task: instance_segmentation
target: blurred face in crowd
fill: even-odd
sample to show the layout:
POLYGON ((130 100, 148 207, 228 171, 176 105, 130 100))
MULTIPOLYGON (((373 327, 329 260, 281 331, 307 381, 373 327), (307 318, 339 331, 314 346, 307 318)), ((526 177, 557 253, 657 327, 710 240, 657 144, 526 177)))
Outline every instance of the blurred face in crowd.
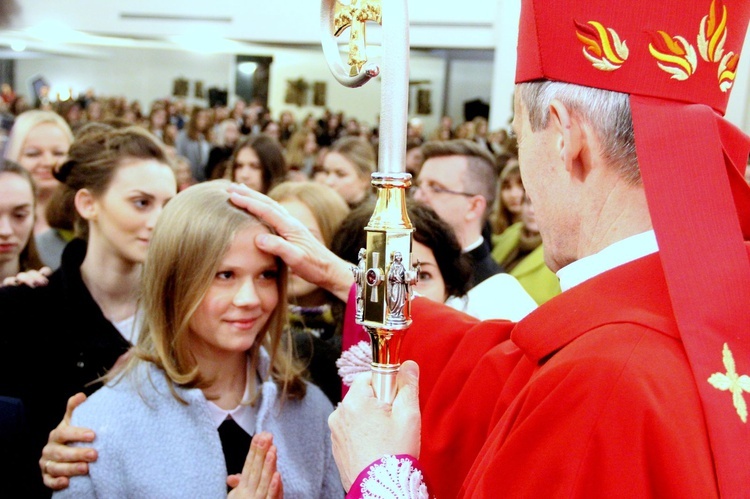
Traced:
POLYGON ((280 116, 279 123, 285 126, 289 126, 294 124, 294 116, 289 112, 283 112, 280 116))
POLYGON ((347 203, 351 205, 357 203, 366 197, 371 185, 370 178, 361 174, 359 168, 344 156, 337 152, 328 152, 323 159, 323 167, 326 173, 325 183, 330 187, 337 191, 347 203))
POLYGON ((164 135, 168 138, 171 143, 174 143, 179 132, 177 125, 173 123, 166 123, 164 130, 164 135))
POLYGON ((309 155, 315 154, 318 150, 318 146, 316 137, 314 133, 309 132, 306 136, 304 147, 304 154, 309 155))
POLYGON ((517 215, 521 213, 522 203, 524 199, 525 191, 521 180, 520 173, 511 173, 502 182, 500 194, 502 203, 512 214, 517 215))
POLYGON ((183 160, 179 160, 175 162, 174 171, 178 187, 181 189, 186 187, 194 183, 194 179, 192 175, 191 164, 187 161, 183 160))
POLYGON ((0 175, 0 278, 8 277, 18 272, 19 256, 28 243, 33 231, 35 202, 32 187, 28 180, 15 173, 3 171, 0 175), (8 268, 9 272, 3 272, 3 268, 8 268))
POLYGON ((220 122, 228 118, 230 113, 229 109, 226 107, 222 106, 218 106, 213 109, 214 111, 215 122, 220 122))
POLYGON ((414 289, 417 293, 434 301, 442 303, 447 299, 445 285, 442 275, 438 266, 432 250, 421 243, 414 241, 413 243, 412 252, 414 260, 419 262, 420 266, 419 280, 414 289))
POLYGON ((82 195, 83 189, 76 194, 77 207, 79 194, 86 198, 87 209, 80 214, 89 221, 90 231, 90 243, 95 236, 107 248, 123 260, 130 263, 140 263, 144 261, 155 223, 164 206, 176 193, 176 183, 173 171, 169 166, 152 159, 124 159, 115 172, 108 189, 101 196, 94 196, 90 193, 82 195))
POLYGON ((199 131, 203 132, 207 131, 209 124, 209 116, 208 111, 202 110, 195 115, 196 122, 195 127, 199 131))
POLYGON ((237 354, 245 355, 265 328, 268 321, 279 301, 277 282, 279 270, 276 258, 257 249, 254 239, 260 234, 269 232, 265 225, 255 224, 237 232, 228 250, 222 258, 218 269, 209 288, 189 322, 192 351, 198 359, 205 358, 215 359, 237 354))
POLYGON ((157 129, 162 129, 166 125, 167 119, 167 114, 165 109, 159 109, 154 111, 151 117, 151 122, 152 128, 157 129))
POLYGON ((231 147, 236 144, 240 137, 240 133, 239 126, 235 123, 237 122, 227 123, 224 133, 224 139, 225 145, 231 147))
POLYGON ((406 171, 412 174, 415 179, 419 174, 424 158, 421 148, 417 146, 418 147, 413 147, 407 150, 406 155, 406 171))
POLYGON ((53 176, 53 170, 65 161, 70 146, 70 142, 65 132, 54 123, 40 123, 30 130, 23 145, 17 162, 31 173, 40 193, 50 193, 59 183, 53 176))
POLYGON ((236 182, 241 183, 261 193, 263 186, 262 175, 262 164, 256 152, 250 147, 245 147, 238 152, 235 161, 233 179, 236 182))
POLYGON ((273 122, 269 122, 264 129, 262 133, 278 141, 281 137, 281 132, 280 127, 277 123, 273 122))
POLYGON ((522 203, 521 218, 524 227, 526 231, 530 233, 535 234, 539 233, 539 228, 536 222, 535 212, 532 204, 529 198, 525 196, 522 203))
MULTIPOLYGON (((296 199, 285 199, 279 202, 284 207, 285 207, 291 216, 299 220, 321 243, 325 244, 322 236, 320 227, 315 217, 308 206, 296 199)), ((288 295, 291 297, 298 297, 306 295, 319 288, 315 285, 310 283, 302 279, 290 270, 288 281, 288 295)))

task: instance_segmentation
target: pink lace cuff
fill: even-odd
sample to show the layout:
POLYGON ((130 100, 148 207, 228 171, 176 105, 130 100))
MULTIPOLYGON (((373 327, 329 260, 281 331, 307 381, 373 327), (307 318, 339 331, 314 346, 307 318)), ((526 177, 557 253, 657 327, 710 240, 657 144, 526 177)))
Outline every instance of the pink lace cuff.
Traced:
POLYGON ((360 373, 371 371, 372 352, 369 343, 361 341, 347 350, 343 352, 340 358, 335 362, 338 369, 338 373, 345 387, 350 387, 356 375, 360 373))
POLYGON ((346 496, 347 499, 429 499, 429 495, 418 460, 408 455, 387 455, 379 460, 372 463, 359 474, 346 496))

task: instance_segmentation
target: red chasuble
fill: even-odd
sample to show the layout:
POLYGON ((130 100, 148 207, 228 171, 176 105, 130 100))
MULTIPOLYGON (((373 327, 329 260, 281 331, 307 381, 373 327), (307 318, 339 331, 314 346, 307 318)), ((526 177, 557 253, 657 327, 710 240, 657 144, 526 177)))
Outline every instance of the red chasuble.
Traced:
POLYGON ((718 496, 717 482, 700 399, 674 318, 658 254, 652 255, 606 272, 550 300, 515 326, 508 341, 509 323, 499 321, 479 323, 455 311, 415 299, 414 322, 406 338, 402 358, 413 358, 420 363, 420 396, 423 413, 422 452, 420 459, 432 497, 442 498, 463 497, 652 497, 709 498, 718 496))

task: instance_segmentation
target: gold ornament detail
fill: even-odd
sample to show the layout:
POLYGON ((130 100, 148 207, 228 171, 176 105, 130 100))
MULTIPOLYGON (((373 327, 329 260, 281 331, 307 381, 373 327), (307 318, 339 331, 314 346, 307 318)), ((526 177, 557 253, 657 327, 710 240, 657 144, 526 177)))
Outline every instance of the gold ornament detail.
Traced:
POLYGON ((334 35, 338 36, 348 27, 350 31, 348 61, 350 68, 350 76, 356 76, 367 61, 366 48, 365 25, 366 21, 382 22, 381 0, 337 0, 334 9, 334 35))
POLYGON ((750 376, 746 375, 738 375, 736 371, 735 361, 732 353, 727 344, 724 342, 722 356, 726 373, 713 373, 708 379, 709 384, 722 391, 728 391, 732 394, 733 404, 742 422, 746 424, 748 414, 747 405, 743 396, 743 392, 750 392, 750 376))

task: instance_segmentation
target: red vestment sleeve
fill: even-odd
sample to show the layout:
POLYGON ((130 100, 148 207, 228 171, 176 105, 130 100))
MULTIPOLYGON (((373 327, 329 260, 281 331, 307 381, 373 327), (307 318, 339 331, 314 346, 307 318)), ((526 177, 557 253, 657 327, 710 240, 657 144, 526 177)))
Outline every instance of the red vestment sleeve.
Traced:
POLYGON ((432 495, 436 497, 454 497, 488 435, 504 382, 520 357, 520 351, 508 339, 514 324, 507 321, 480 321, 459 311, 423 298, 415 298, 412 307, 412 324, 402 343, 401 358, 416 361, 420 367, 420 407, 422 411, 422 447, 419 459, 432 495))

